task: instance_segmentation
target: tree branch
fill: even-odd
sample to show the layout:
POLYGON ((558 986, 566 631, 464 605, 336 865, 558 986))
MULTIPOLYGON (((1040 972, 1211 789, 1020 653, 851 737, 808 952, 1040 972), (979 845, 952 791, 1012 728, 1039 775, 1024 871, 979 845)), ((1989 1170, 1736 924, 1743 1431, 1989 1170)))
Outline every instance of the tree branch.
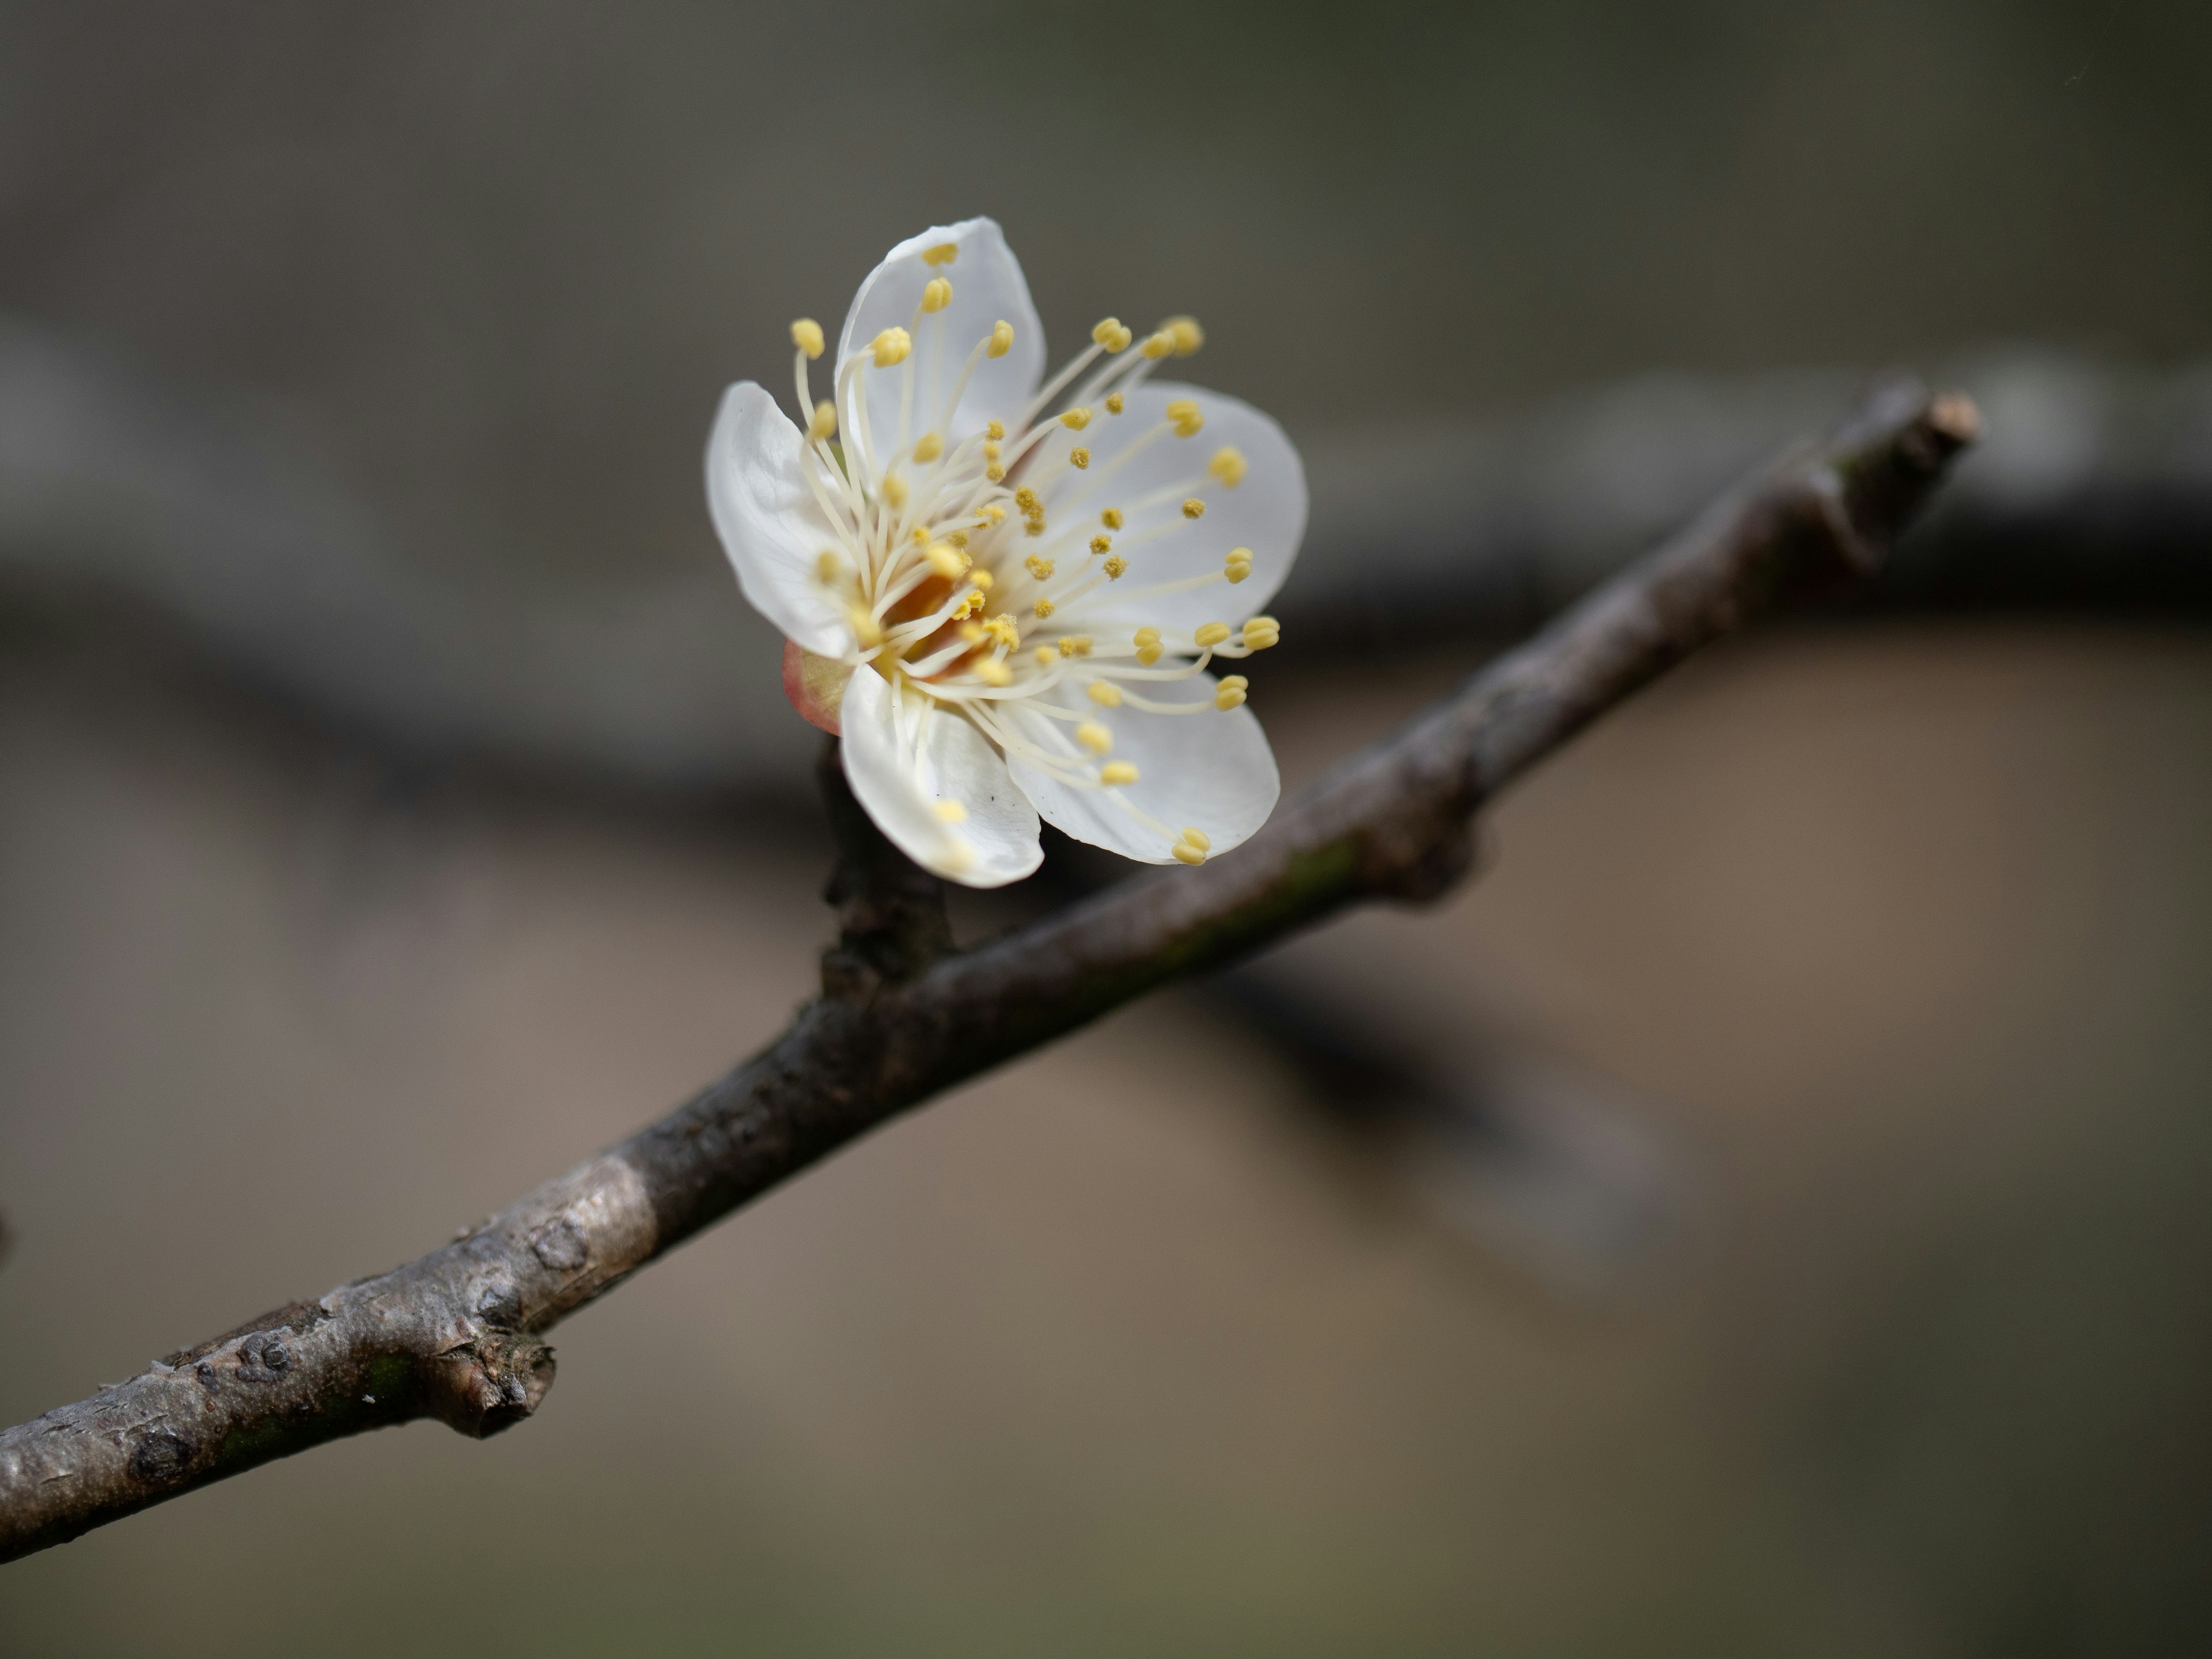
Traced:
POLYGON ((430 1416, 481 1437, 531 1414, 554 1376, 543 1333, 635 1270, 763 1191, 894 1115, 1173 979, 1221 965, 1356 902, 1434 898, 1469 869, 1472 814, 1527 768, 1692 651, 1795 598, 1870 574, 1978 423, 1972 404, 1900 383, 1879 392, 1839 434, 1725 497, 1677 538, 1380 744, 1340 766, 1232 855, 1129 882, 963 954, 951 951, 939 887, 886 844, 847 795, 831 751, 822 768, 842 856, 828 896, 840 908, 842 938, 823 956, 823 992, 773 1044, 671 1115, 414 1263, 270 1313, 86 1400, 0 1434, 0 1559, 13 1559, 271 1459, 364 1430, 430 1416))

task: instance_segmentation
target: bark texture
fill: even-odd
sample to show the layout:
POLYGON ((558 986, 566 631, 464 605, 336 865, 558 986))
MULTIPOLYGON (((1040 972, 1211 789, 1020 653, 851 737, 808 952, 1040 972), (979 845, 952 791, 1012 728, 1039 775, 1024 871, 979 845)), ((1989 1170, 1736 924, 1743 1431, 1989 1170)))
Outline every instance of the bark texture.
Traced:
POLYGON ((1222 965, 1357 902, 1424 902, 1449 889, 1471 866, 1473 815, 1519 773, 1697 648, 1794 599, 1869 576, 1978 425, 1972 404, 1899 382, 1880 391, 1838 434, 1723 497, 1685 532, 1381 744, 1353 758, 1279 813, 1259 837, 1218 861, 1135 879, 965 953, 951 951, 939 888, 887 845, 850 799, 831 754, 822 770, 842 854, 827 896, 840 911, 841 938, 823 956, 823 993, 772 1045, 660 1121, 416 1262, 265 1316, 84 1401, 0 1433, 0 1559, 20 1556, 254 1465, 364 1430, 428 1416, 481 1437, 531 1414, 554 1376, 544 1332, 655 1256, 884 1119, 1173 979, 1222 965))

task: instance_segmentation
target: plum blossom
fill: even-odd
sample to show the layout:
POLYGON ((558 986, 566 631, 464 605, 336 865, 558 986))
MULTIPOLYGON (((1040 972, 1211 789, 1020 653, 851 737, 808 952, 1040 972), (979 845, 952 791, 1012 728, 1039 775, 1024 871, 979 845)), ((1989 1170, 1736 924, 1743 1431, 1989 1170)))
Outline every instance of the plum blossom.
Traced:
POLYGON ((756 382, 728 388, 709 439, 705 471, 713 518, 746 599, 787 635, 785 685, 803 714, 842 736, 842 763, 855 797, 889 837, 926 869, 975 887, 997 886, 1030 874, 1042 860, 1039 821, 1136 860, 1195 866, 1240 845, 1266 821, 1279 793, 1278 770, 1239 672, 1215 672, 1277 642, 1279 626, 1262 609, 1286 576, 1304 532, 1308 496, 1298 454, 1274 421, 1235 398, 1153 377, 1203 343, 1196 322, 1176 317, 1144 336, 1108 317, 1069 363, 1046 380, 1044 339, 1020 268, 994 222, 981 218, 928 230, 895 246, 859 289, 836 347, 828 398, 817 403, 809 372, 827 345, 817 322, 794 322, 796 424, 756 382))

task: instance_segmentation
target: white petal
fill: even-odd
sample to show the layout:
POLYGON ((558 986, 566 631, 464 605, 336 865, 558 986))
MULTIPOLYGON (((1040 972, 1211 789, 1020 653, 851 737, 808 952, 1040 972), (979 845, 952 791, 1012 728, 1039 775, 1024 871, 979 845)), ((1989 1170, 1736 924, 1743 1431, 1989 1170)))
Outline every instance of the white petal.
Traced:
POLYGON ((841 548, 843 539, 823 511, 802 470, 800 434, 761 386, 745 381, 726 390, 710 435, 706 459, 708 493, 713 520, 746 599, 794 641, 818 655, 844 656, 855 643, 842 605, 817 579, 820 553, 841 548))
POLYGON ((1236 624, 1264 609, 1288 574, 1305 530, 1308 495, 1301 460, 1287 436, 1272 418, 1233 397, 1188 386, 1148 381, 1127 395, 1121 416, 1098 411, 1082 435, 1092 456, 1088 471, 1066 471, 1043 493, 1054 539, 1080 537, 1062 544, 1073 551, 1102 529, 1102 509, 1121 507, 1127 522, 1111 539, 1129 561, 1127 574, 1066 607, 1066 623, 1099 632, 1146 624, 1183 632, 1211 620, 1236 624), (1226 553, 1239 547, 1252 550, 1251 574, 1239 583, 1214 582, 1184 592, 1142 599, 1144 588, 1224 570, 1226 553), (1187 398, 1197 403, 1205 418, 1203 430, 1188 440, 1159 430, 1167 403, 1187 398), (1230 489, 1208 473, 1209 463, 1225 447, 1238 450, 1248 469, 1239 486, 1230 489), (1193 497, 1206 503, 1201 519, 1184 519, 1182 503, 1193 497), (1115 460, 1149 433, 1158 433, 1120 466, 1115 460), (1146 532, 1163 530, 1158 540, 1146 540, 1146 532))
POLYGON ((867 392, 869 441, 862 445, 848 400, 840 400, 846 446, 880 459, 937 427, 945 405, 970 353, 1000 319, 1012 325, 1014 340, 1006 356, 980 360, 943 437, 957 441, 994 418, 1013 424, 1041 380, 1045 349, 1042 331, 1020 268, 995 221, 979 218, 931 229, 897 245, 860 285, 847 319, 836 356, 840 366, 889 326, 910 329, 915 348, 905 363, 891 369, 860 368, 858 383, 867 392), (915 314, 927 282, 941 275, 951 283, 954 296, 946 309, 916 319, 915 314), (921 258, 924 251, 948 242, 960 250, 952 264, 932 267, 921 258), (907 428, 901 438, 902 404, 907 428))
MULTIPOLYGON (((1139 771, 1137 783, 1119 787, 1118 793, 1164 826, 1164 833, 1148 826, 1115 802, 1115 790, 1079 788, 1055 781, 1042 769, 1016 756, 1008 761, 1011 775, 1045 820, 1072 836, 1143 862, 1172 862, 1172 844, 1185 825, 1198 828, 1210 838, 1214 856, 1244 842, 1267 821, 1279 795, 1279 776, 1265 735, 1248 707, 1222 712, 1212 708, 1213 678, 1200 674, 1158 690, 1153 701, 1200 702, 1203 711, 1189 714, 1153 714, 1129 707, 1090 712, 1115 737, 1109 760, 1133 762, 1139 771)), ((1053 753, 1061 750, 1048 727, 1056 725, 1063 739, 1069 727, 1035 714, 1016 715, 1023 737, 1053 753)))
POLYGON ((895 689, 880 674, 864 667, 848 683, 841 711, 842 764, 856 798, 884 833, 916 863, 937 874, 979 889, 1003 885, 1033 872, 1042 859, 1037 815, 1011 781, 999 751, 969 723, 920 692, 895 689), (963 821, 948 824, 939 811, 947 802, 963 811, 963 821))

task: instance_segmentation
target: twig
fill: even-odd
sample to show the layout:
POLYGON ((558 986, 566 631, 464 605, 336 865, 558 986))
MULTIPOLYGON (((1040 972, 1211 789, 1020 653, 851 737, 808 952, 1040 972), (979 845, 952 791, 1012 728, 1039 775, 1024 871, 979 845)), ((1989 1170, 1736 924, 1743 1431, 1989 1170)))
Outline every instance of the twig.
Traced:
POLYGON ((555 1374, 543 1333, 663 1252, 886 1118, 1173 979, 1220 965, 1358 901, 1431 899, 1468 870, 1471 817, 1502 786, 1691 652, 1798 595, 1869 575, 1978 423, 1972 404, 1899 384, 1879 392, 1841 433, 1723 499, 1686 532, 1384 742, 1340 767, 1237 853, 1200 867, 1132 881, 969 952, 952 952, 936 886, 888 848, 845 795, 836 765, 823 765, 842 857, 830 889, 842 932, 823 959, 823 993, 775 1043, 672 1114, 416 1262, 263 1316, 82 1401, 0 1434, 0 1559, 21 1556, 227 1475, 342 1436, 426 1416, 483 1437, 532 1413, 555 1374))

